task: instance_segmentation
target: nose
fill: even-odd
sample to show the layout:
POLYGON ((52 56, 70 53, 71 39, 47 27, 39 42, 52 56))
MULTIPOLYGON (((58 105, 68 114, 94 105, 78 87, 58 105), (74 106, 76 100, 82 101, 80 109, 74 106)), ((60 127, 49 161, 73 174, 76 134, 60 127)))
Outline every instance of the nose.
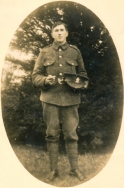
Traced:
POLYGON ((60 29, 58 33, 60 36, 61 32, 60 29))

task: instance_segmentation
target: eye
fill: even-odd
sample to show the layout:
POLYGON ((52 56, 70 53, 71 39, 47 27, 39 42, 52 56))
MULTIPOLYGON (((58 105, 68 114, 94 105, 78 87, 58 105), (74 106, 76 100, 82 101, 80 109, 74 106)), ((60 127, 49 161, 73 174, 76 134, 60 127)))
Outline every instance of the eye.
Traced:
POLYGON ((58 32, 58 29, 55 29, 55 32, 58 32))
POLYGON ((64 31, 64 29, 60 29, 60 31, 64 31))

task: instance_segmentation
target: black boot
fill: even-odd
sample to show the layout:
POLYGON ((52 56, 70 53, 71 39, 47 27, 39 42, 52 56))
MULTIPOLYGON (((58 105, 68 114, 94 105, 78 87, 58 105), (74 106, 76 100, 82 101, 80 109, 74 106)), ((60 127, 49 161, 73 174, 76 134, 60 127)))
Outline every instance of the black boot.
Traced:
POLYGON ((74 169, 76 170, 71 170, 69 174, 69 175, 77 177, 80 181, 83 181, 84 180, 84 176, 82 175, 78 169, 74 169))
POLYGON ((58 177, 58 171, 56 170, 52 170, 48 176, 47 177, 48 180, 50 181, 54 181, 55 178, 58 177))
POLYGON ((46 178, 49 179, 50 181, 54 181, 54 180, 58 175, 57 167, 58 157, 58 146, 59 146, 58 142, 52 142, 48 141, 47 144, 47 149, 49 153, 50 167, 51 172, 50 173, 48 177, 46 178))
POLYGON ((66 146, 67 152, 68 155, 71 168, 71 170, 69 174, 69 175, 77 177, 80 181, 83 181, 84 178, 82 174, 79 172, 78 167, 78 148, 77 141, 69 141, 71 142, 66 142, 66 146))

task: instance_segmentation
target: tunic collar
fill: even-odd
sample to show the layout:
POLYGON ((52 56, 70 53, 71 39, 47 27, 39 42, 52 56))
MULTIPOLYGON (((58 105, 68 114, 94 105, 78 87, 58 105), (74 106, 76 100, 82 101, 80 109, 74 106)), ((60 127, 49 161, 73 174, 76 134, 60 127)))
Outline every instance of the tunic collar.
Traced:
POLYGON ((69 46, 67 42, 61 45, 55 42, 54 41, 52 45, 54 49, 58 50, 59 46, 60 47, 64 50, 65 49, 69 46))

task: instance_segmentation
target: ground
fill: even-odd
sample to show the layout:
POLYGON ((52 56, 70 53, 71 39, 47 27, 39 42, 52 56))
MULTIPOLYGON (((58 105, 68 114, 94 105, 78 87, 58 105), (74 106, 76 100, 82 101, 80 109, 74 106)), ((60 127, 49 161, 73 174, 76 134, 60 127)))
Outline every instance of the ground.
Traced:
POLYGON ((94 177, 97 173, 101 171, 106 164, 110 157, 112 151, 96 152, 84 152, 83 154, 79 154, 79 159, 78 161, 79 169, 84 176, 84 178, 83 182, 79 181, 76 177, 70 177, 69 174, 69 170, 70 168, 68 159, 66 154, 63 154, 65 153, 59 155, 58 163, 59 177, 58 177, 53 181, 55 182, 49 182, 49 181, 45 179, 49 172, 49 159, 47 151, 45 151, 42 147, 38 146, 24 145, 13 145, 14 152, 15 152, 18 158, 24 167, 35 177, 43 182, 59 187, 66 187, 75 186, 83 183, 89 180, 94 177))

